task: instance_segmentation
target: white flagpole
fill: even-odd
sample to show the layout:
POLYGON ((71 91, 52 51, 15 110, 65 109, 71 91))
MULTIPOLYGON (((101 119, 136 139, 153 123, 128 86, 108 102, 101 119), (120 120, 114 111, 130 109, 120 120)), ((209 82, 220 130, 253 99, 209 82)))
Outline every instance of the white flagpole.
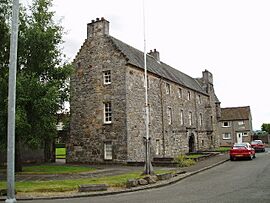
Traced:
POLYGON ((146 174, 148 175, 153 173, 153 169, 151 164, 150 153, 150 145, 149 126, 149 111, 148 96, 148 92, 147 69, 147 65, 146 46, 146 31, 145 12, 145 1, 143 0, 143 26, 144 44, 144 78, 145 96, 145 124, 146 128, 145 145, 145 153, 146 151, 145 158, 145 167, 144 174, 146 174))

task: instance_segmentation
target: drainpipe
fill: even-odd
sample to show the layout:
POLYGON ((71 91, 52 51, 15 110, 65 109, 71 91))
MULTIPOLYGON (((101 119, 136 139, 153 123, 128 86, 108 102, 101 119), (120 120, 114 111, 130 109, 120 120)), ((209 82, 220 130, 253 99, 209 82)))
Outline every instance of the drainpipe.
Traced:
POLYGON ((160 78, 159 84, 160 92, 160 96, 161 112, 161 117, 162 133, 162 143, 163 147, 162 156, 165 157, 165 133, 164 118, 164 114, 163 103, 163 99, 162 84, 162 78, 160 78))

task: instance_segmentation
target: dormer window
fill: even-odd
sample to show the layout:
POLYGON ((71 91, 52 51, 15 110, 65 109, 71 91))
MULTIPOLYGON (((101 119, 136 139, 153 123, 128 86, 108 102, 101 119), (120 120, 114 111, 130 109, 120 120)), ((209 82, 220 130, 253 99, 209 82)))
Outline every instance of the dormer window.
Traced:
POLYGON ((104 71, 103 74, 103 80, 105 85, 111 84, 111 71, 110 70, 108 71, 104 71))

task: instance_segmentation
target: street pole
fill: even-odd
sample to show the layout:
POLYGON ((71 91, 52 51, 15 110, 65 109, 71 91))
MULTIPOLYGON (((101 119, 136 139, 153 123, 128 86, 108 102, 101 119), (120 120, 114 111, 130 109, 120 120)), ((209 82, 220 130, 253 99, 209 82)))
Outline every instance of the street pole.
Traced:
POLYGON ((17 59, 17 55, 18 33, 18 29, 19 7, 19 0, 13 0, 12 13, 12 27, 10 41, 10 47, 9 70, 9 80, 8 103, 8 135, 7 158, 7 196, 6 203, 12 203, 16 202, 15 193, 15 136, 15 115, 16 93, 16 77, 17 59))
POLYGON ((145 96, 145 124, 146 128, 145 145, 145 163, 144 174, 148 175, 153 173, 153 168, 151 163, 150 152, 150 145, 149 126, 149 113, 148 94, 148 90, 147 71, 147 65, 146 46, 146 40, 145 17, 145 7, 144 0, 143 1, 143 24, 144 42, 144 78, 145 96))

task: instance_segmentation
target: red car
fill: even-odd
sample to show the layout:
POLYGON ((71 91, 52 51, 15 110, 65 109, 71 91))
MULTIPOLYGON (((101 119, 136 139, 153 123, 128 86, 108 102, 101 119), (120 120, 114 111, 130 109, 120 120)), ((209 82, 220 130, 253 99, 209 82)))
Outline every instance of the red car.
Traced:
POLYGON ((257 153, 257 151, 265 152, 265 146, 262 141, 263 140, 255 140, 251 142, 252 149, 253 147, 257 153))
POLYGON ((255 151, 251 146, 249 143, 243 143, 239 144, 237 143, 235 144, 234 144, 232 148, 229 152, 230 156, 230 160, 232 161, 238 158, 247 158, 251 160, 254 158, 255 158, 255 151))

